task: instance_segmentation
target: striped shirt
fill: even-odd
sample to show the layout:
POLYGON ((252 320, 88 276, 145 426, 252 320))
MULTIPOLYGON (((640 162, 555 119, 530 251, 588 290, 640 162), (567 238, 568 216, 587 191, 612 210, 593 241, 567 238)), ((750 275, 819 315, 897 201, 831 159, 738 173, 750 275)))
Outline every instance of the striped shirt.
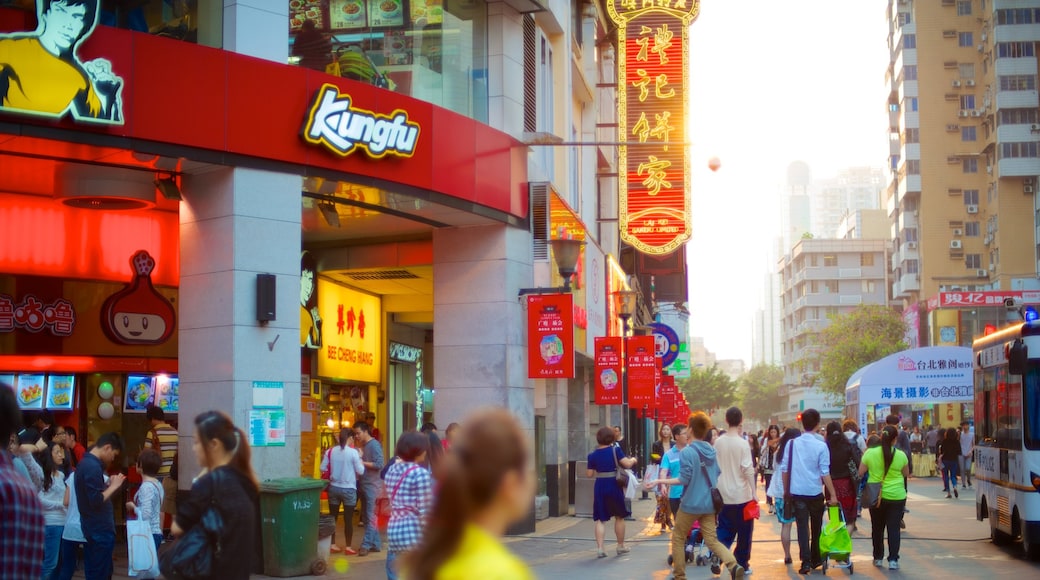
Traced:
POLYGON ((162 459, 162 465, 159 470, 158 475, 159 478, 164 478, 169 476, 174 457, 178 448, 178 432, 165 422, 158 422, 153 428, 144 444, 145 448, 154 448, 156 439, 159 445, 159 449, 162 459))
POLYGON ((40 578, 44 554, 44 518, 42 508, 32 484, 16 472, 11 460, 5 451, 0 452, 0 528, 3 532, 4 539, 0 543, 0 578, 9 579, 23 579, 40 578))

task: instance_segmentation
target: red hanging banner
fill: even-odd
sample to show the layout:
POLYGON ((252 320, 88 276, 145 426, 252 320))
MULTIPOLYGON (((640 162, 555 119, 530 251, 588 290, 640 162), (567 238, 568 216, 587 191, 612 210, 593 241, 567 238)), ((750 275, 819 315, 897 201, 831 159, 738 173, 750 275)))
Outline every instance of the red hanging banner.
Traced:
POLYGON ((676 400, 676 387, 673 376, 669 375, 665 375, 661 389, 660 398, 658 402, 658 408, 660 411, 660 421, 670 424, 674 423, 677 416, 676 400))
POLYGON ((574 352, 573 302, 570 294, 528 295, 528 345, 529 379, 575 378, 574 352))
POLYGON ((623 403, 621 378, 622 372, 622 337, 596 337, 594 341, 595 357, 595 405, 619 405, 623 403))
POLYGON ((637 336, 628 338, 626 350, 628 367, 628 384, 629 406, 640 410, 644 405, 653 405, 656 385, 656 378, 657 358, 655 354, 655 340, 653 336, 637 336))

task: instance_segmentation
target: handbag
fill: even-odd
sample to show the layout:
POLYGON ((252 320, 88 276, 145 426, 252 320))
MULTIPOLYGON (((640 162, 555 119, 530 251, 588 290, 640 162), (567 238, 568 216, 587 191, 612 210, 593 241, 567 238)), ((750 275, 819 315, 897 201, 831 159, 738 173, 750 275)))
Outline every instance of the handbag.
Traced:
POLYGON ((721 513, 724 503, 721 493, 717 488, 717 486, 712 483, 707 471, 704 461, 704 457, 700 454, 699 450, 696 450, 699 457, 701 470, 704 477, 710 487, 710 493, 715 514, 721 513))
MULTIPOLYGON (((788 520, 790 521, 795 519, 795 507, 792 494, 790 492, 790 476, 789 476, 784 489, 783 513, 782 515, 784 520, 788 520)), ((794 459, 794 446, 795 440, 789 441, 790 451, 788 459, 789 471, 793 473, 794 459)))
POLYGON ((322 470, 320 476, 321 480, 330 480, 331 476, 332 463, 331 462, 331 454, 332 448, 330 447, 326 452, 326 469, 322 470))
POLYGON ((160 569, 156 547, 149 522, 138 519, 128 519, 126 523, 128 555, 128 576, 132 577, 152 579, 158 578, 160 574, 160 569))
POLYGON ((420 466, 414 465, 407 469, 395 486, 391 494, 387 495, 384 484, 382 492, 376 500, 376 518, 377 528, 381 531, 386 531, 388 527, 392 509, 392 500, 409 473, 420 466))
POLYGON ((618 486, 624 490, 627 490, 629 482, 629 476, 627 470, 621 467, 616 456, 616 452, 612 448, 611 454, 614 460, 616 468, 615 479, 618 486))
MULTIPOLYGON (((886 468, 881 481, 877 482, 868 482, 864 488, 861 498, 861 507, 876 508, 880 506, 883 482, 887 478, 888 468, 886 468)), ((892 467, 890 463, 889 468, 892 467)))
POLYGON ((159 564, 162 575, 169 580, 188 580, 212 577, 214 562, 221 552, 220 540, 224 527, 223 519, 217 508, 217 492, 220 488, 221 475, 219 470, 211 472, 214 492, 210 499, 210 504, 198 523, 189 530, 160 555, 159 564))

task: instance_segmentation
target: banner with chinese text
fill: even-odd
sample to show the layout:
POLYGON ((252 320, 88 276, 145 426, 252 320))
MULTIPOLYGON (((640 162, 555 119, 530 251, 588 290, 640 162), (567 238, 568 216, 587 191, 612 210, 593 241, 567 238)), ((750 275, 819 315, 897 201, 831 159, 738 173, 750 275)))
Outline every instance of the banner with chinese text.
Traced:
POLYGON ((528 348, 529 378, 536 379, 574 378, 574 347, 573 300, 570 294, 528 295, 528 348))
POLYGON ((595 404, 602 405, 619 405, 623 403, 622 390, 622 337, 596 337, 594 341, 595 353, 595 404))
POLYGON ((622 240, 643 253, 660 255, 673 252, 690 239, 691 203, 689 188, 690 160, 685 112, 689 107, 688 76, 689 65, 688 30, 699 11, 699 0, 607 0, 608 11, 618 28, 620 54, 618 58, 619 140, 626 144, 619 147, 619 226, 622 240))
POLYGON ((644 405, 653 406, 656 383, 657 358, 655 354, 655 342, 653 336, 636 336, 627 338, 626 354, 628 371, 628 384, 629 406, 641 409, 644 405))

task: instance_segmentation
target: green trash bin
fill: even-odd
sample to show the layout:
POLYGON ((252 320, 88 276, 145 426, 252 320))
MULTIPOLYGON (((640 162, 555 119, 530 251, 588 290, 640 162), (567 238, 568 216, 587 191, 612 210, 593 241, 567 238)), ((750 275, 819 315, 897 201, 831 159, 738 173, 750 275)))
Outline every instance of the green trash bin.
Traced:
POLYGON ((260 505, 261 509, 264 571, 267 576, 288 577, 312 574, 319 575, 325 572, 326 563, 317 557, 318 525, 320 509, 320 494, 326 485, 326 481, 307 478, 285 478, 265 481, 260 484, 260 505))

